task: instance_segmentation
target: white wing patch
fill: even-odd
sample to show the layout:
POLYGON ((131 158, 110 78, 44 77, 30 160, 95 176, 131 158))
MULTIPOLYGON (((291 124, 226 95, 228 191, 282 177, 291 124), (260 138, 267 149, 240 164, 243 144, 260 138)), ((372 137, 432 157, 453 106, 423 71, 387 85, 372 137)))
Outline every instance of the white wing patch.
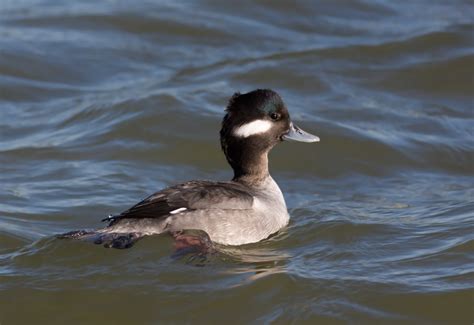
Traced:
POLYGON ((269 130, 272 126, 272 122, 265 120, 256 120, 242 125, 234 130, 233 133, 235 136, 240 137, 246 138, 253 135, 264 133, 269 130))
POLYGON ((187 208, 183 207, 176 209, 172 211, 170 211, 170 214, 176 214, 181 212, 187 210, 187 208))

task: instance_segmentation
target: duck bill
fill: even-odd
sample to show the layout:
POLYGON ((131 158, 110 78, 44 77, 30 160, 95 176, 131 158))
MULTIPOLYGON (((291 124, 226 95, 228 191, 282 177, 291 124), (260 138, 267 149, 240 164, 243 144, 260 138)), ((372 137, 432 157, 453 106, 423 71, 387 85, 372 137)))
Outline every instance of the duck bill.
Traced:
POLYGON ((311 143, 312 142, 319 142, 320 138, 316 136, 306 132, 295 125, 291 122, 289 131, 285 134, 282 137, 283 140, 287 140, 303 142, 311 143))

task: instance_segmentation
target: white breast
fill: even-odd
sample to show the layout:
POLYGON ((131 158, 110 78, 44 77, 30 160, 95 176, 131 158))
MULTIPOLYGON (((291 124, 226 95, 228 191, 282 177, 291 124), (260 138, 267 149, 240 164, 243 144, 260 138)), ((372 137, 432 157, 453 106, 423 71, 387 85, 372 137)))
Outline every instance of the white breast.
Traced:
POLYGON ((267 227, 271 228, 273 232, 277 231, 288 224, 289 220, 289 216, 283 194, 277 184, 270 175, 259 188, 262 194, 255 197, 254 200, 254 204, 253 208, 260 213, 267 224, 267 227))

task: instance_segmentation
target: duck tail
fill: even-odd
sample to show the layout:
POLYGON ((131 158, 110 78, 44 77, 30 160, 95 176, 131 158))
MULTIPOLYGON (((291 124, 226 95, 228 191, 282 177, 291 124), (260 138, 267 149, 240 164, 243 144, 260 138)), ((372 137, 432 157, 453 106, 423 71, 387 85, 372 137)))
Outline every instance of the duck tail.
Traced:
POLYGON ((72 231, 65 233, 56 235, 56 238, 63 239, 82 239, 90 236, 95 234, 97 233, 93 231, 81 230, 75 230, 77 231, 72 231))
POLYGON ((102 245, 107 248, 112 248, 123 249, 132 247, 136 242, 144 236, 142 233, 133 232, 131 233, 122 233, 104 232, 98 231, 76 230, 78 231, 73 231, 62 234, 56 235, 56 238, 61 239, 73 239, 90 241, 98 245, 102 245))

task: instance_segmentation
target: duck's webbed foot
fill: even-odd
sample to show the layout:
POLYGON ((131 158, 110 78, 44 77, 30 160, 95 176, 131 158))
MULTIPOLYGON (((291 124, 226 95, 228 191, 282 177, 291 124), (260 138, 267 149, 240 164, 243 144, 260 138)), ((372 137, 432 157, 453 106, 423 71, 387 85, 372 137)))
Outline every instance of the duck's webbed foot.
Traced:
POLYGON ((180 230, 182 231, 172 232, 171 234, 175 240, 174 245, 176 250, 175 254, 180 255, 191 253, 197 253, 203 255, 214 251, 213 244, 209 236, 206 232, 198 230, 180 230))
POLYGON ((125 249, 131 247, 140 239, 144 236, 142 233, 103 233, 98 236, 94 241, 95 244, 102 245, 107 248, 125 249))

